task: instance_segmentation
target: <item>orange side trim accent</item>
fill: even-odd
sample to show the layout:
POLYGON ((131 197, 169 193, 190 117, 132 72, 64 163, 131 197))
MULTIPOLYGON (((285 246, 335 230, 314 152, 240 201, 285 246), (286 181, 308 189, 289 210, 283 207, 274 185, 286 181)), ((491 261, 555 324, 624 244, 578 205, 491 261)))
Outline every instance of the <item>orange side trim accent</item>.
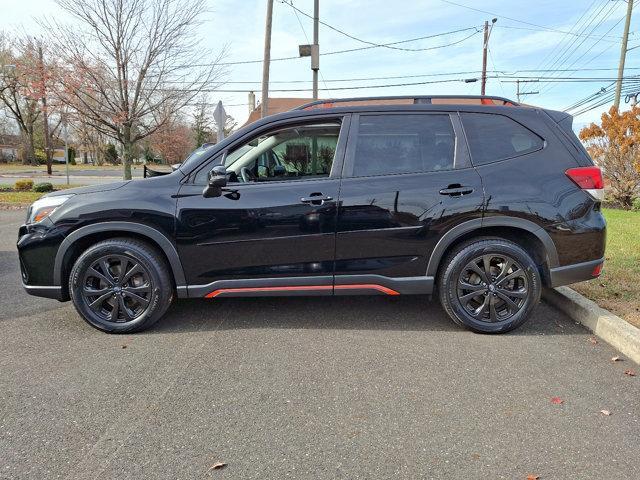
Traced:
POLYGON ((205 298, 214 298, 224 293, 264 292, 275 291, 303 291, 326 290, 338 290, 361 289, 370 289, 379 291, 389 295, 400 295, 400 293, 392 289, 376 284, 350 284, 348 285, 338 285, 332 286, 328 285, 318 286, 291 286, 269 287, 254 287, 221 289, 215 290, 206 295, 205 298))
POLYGON ((370 289, 379 291, 384 293, 388 295, 400 295, 400 293, 392 289, 376 284, 350 284, 346 285, 334 285, 336 290, 361 289, 370 289))
POLYGON ((236 288, 219 289, 207 294, 205 298, 213 298, 223 293, 232 293, 253 292, 276 291, 297 291, 330 290, 334 287, 330 285, 326 285, 324 286, 292 286, 270 287, 258 287, 236 288))

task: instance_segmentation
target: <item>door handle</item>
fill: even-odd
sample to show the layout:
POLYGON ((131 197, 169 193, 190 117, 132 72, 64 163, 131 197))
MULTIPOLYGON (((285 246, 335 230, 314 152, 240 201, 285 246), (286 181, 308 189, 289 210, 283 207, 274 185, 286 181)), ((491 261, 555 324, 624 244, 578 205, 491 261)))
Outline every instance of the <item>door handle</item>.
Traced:
POLYGON ((449 185, 448 187, 440 190, 438 194, 444 195, 451 196, 455 197, 469 194, 474 191, 472 187, 457 185, 449 185))
POLYGON ((316 205, 322 205, 326 202, 333 200, 333 197, 329 196, 325 196, 320 193, 312 194, 308 197, 302 197, 300 200, 302 203, 316 205))

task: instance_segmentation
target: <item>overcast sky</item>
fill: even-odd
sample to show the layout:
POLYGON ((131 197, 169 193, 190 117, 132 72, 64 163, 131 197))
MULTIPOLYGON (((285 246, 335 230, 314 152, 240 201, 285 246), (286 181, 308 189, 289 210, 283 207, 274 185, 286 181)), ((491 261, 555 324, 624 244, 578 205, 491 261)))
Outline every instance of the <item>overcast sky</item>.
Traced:
MULTIPOLYGON (((588 77, 598 81, 574 83, 530 83, 522 88, 542 92, 522 99, 526 102, 560 110, 612 83, 615 77, 627 3, 623 0, 485 0, 481 2, 470 0, 411 0, 320 0, 320 16, 321 20, 355 37, 378 44, 394 42, 464 29, 457 33, 395 45, 407 49, 423 49, 417 51, 376 48, 330 55, 325 53, 367 46, 325 26, 320 26, 321 71, 320 96, 324 98, 349 96, 417 94, 480 94, 480 83, 463 83, 464 78, 478 78, 482 63, 482 41, 481 26, 485 20, 498 19, 490 40, 489 70, 497 70, 510 77, 506 81, 529 77, 588 77), (441 81, 454 80, 450 82, 350 90, 338 90, 345 87, 441 81), (607 69, 575 72, 526 72, 522 70, 559 69, 607 69), (405 78, 366 80, 374 77, 401 77, 405 78), (457 43, 446 48, 424 49, 457 43), (361 79, 347 82, 335 82, 342 79, 361 79), (581 37, 565 32, 581 33, 581 37)), ((266 0, 209 0, 209 12, 203 13, 201 35, 205 44, 215 52, 228 45, 227 62, 258 60, 262 57, 266 0)), ((311 43, 313 21, 301 14, 296 16, 291 6, 275 0, 273 23, 272 58, 297 56, 299 44, 311 43)), ((223 100, 231 114, 242 124, 247 118, 247 90, 253 89, 260 96, 261 63, 228 66, 226 90, 244 90, 238 93, 222 92, 211 94, 211 101, 223 100)), ((272 97, 311 97, 311 74, 309 57, 271 63, 272 97), (276 92, 281 89, 309 89, 305 92, 276 92), (281 83, 301 80, 306 83, 281 83)), ((52 15, 60 19, 60 12, 54 0, 0 0, 0 29, 21 27, 29 31, 39 31, 34 17, 52 15)), ((488 81, 487 93, 516 99, 516 85, 493 77, 488 81)), ((640 74, 639 49, 628 52, 626 76, 640 74)), ((574 122, 579 125, 597 120, 606 106, 580 115, 574 122)), ((635 33, 639 22, 634 18, 631 25, 630 48, 640 44, 640 33, 635 33)), ((304 12, 312 13, 314 0, 294 0, 294 5, 304 12)))

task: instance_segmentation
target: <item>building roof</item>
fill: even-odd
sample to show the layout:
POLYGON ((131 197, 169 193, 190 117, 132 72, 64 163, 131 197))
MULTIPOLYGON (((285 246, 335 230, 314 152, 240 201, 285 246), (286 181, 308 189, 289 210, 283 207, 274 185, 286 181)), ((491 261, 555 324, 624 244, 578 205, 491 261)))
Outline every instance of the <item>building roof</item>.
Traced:
MULTIPOLYGON (((268 101, 268 115, 271 115, 288 111, 303 105, 314 101, 313 99, 307 98, 274 98, 270 97, 268 101)), ((248 119, 243 126, 249 125, 250 124, 261 118, 261 107, 259 104, 250 114, 248 119)))

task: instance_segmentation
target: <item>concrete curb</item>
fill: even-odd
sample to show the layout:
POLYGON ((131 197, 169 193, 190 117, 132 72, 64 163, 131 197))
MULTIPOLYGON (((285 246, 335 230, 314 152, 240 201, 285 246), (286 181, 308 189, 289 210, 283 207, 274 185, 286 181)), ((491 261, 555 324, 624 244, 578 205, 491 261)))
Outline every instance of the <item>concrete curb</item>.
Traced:
POLYGON ((618 350, 628 358, 640 364, 640 329, 630 324, 621 318, 602 308, 594 302, 586 298, 568 287, 559 287, 554 289, 546 289, 543 293, 543 299, 548 303, 566 314, 575 321, 583 325, 603 340, 618 350))

